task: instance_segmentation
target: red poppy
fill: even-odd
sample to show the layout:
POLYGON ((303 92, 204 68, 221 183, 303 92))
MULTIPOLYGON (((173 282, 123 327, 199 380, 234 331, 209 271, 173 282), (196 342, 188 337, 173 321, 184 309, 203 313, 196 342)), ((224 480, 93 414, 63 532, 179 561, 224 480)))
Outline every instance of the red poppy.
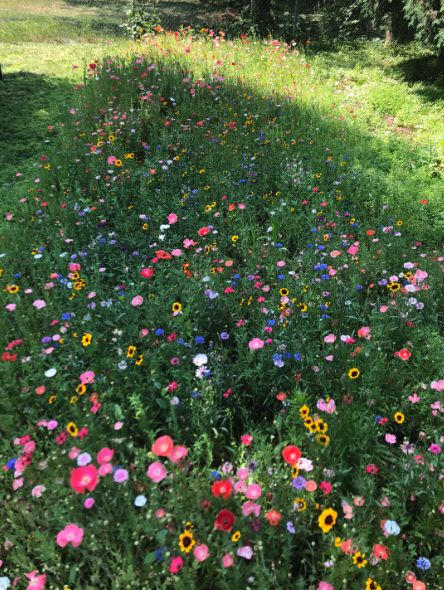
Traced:
POLYGON ((222 479, 222 480, 214 482, 212 486, 212 493, 216 498, 222 495, 223 499, 227 499, 231 496, 232 490, 232 484, 228 480, 222 479))
POLYGON ((233 526, 236 521, 234 514, 225 509, 220 511, 214 524, 215 528, 219 530, 230 531, 233 529, 233 526))
POLYGON ((169 436, 165 435, 157 439, 152 447, 152 451, 155 455, 164 457, 165 456, 169 456, 172 450, 174 445, 173 440, 169 436))
POLYGON ((368 230, 367 233, 368 236, 374 235, 375 233, 375 231, 373 230, 368 230))
POLYGON ((80 467, 76 469, 71 470, 71 475, 70 482, 71 486, 76 493, 83 494, 85 493, 86 489, 91 492, 94 490, 98 482, 98 473, 97 468, 93 465, 87 465, 89 466, 80 467))
POLYGON ((95 70, 97 66, 96 65, 95 63, 91 63, 90 65, 89 63, 89 68, 93 70, 95 70))
POLYGON ((330 492, 332 488, 331 484, 328 482, 322 481, 320 485, 319 484, 319 489, 322 489, 327 496, 330 492))
POLYGON ((422 205, 424 205, 428 203, 428 200, 426 199, 422 199, 421 202, 422 205))
POLYGON ((384 560, 387 560, 390 554, 390 553, 389 549, 385 546, 384 545, 376 544, 373 548, 373 552, 376 558, 384 560))
POLYGON ((156 252, 156 256, 161 259, 171 259, 172 257, 168 252, 161 250, 157 251, 156 252))
POLYGON ((200 236, 202 237, 206 235, 210 232, 210 229, 207 227, 203 227, 198 231, 199 235, 200 236))
POLYGON ((402 360, 407 360, 410 358, 411 354, 411 352, 407 349, 402 349, 398 352, 396 352, 394 353, 396 357, 400 358, 402 360))
POLYGON ((282 517, 280 513, 278 511, 274 510, 266 513, 266 517, 268 520, 271 526, 277 526, 282 517))
POLYGON ((295 465, 300 458, 301 456, 301 451, 295 446, 287 446, 283 451, 282 453, 284 460, 292 465, 295 465))
POLYGON ((286 398, 286 394, 283 392, 278 392, 280 393, 276 396, 278 400, 283 402, 286 398))
POLYGON ((379 469, 373 464, 371 464, 366 467, 367 474, 368 473, 375 475, 379 469))
POLYGON ((154 273, 153 269, 149 268, 146 268, 142 270, 140 274, 144 277, 147 278, 148 278, 152 277, 154 273))

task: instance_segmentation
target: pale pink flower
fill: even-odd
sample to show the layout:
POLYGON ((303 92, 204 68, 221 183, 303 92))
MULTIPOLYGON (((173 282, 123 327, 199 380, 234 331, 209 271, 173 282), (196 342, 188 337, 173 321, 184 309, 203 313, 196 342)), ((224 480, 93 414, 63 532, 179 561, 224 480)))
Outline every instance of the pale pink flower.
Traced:
POLYGON ((181 256, 182 253, 180 249, 176 249, 172 251, 171 254, 176 257, 181 256))
POLYGON ((133 298, 131 303, 132 303, 133 306, 139 306, 143 304, 143 297, 139 295, 138 295, 133 298))
POLYGON ((388 307, 386 306, 382 306, 381 305, 380 310, 381 313, 385 313, 388 309, 388 307))
POLYGON ((165 512, 164 509, 161 508, 157 510, 155 514, 156 518, 163 518, 165 516, 165 512))
POLYGON ((99 466, 98 472, 100 476, 105 477, 107 474, 112 473, 113 469, 111 463, 105 463, 105 464, 99 466))
POLYGON ((387 496, 385 496, 380 502, 382 506, 387 507, 389 507, 391 504, 387 496))
POLYGON ((57 536, 57 544, 61 547, 65 547, 69 543, 71 543, 73 547, 78 547, 81 543, 83 539, 84 530, 76 525, 74 524, 70 524, 65 527, 65 529, 59 532, 57 536))
POLYGON ((15 479, 13 483, 13 488, 15 492, 18 488, 19 488, 23 486, 23 477, 20 478, 16 479, 15 479))
POLYGON ((234 488, 235 493, 241 493, 245 492, 246 488, 246 485, 244 481, 239 481, 235 483, 234 488))
POLYGON ((263 347, 264 343, 261 339, 257 338, 253 338, 249 343, 249 348, 252 350, 260 349, 263 347))
POLYGON ((43 300, 36 300, 33 304, 37 309, 41 309, 45 307, 46 307, 46 302, 43 300))
POLYGON ((386 434, 385 437, 386 442, 388 442, 390 444, 395 444, 396 442, 396 436, 391 434, 386 434))
POLYGON ((262 491, 261 486, 257 484, 250 484, 246 490, 246 497, 249 499, 254 500, 258 498, 261 495, 262 491))
POLYGON ((324 341, 327 343, 334 343, 336 339, 336 336, 334 334, 330 334, 324 337, 324 341))
POLYGON ((244 547, 240 547, 237 551, 237 555, 241 557, 243 557, 248 560, 250 560, 253 554, 253 551, 250 546, 242 546, 244 547))
POLYGON ((46 580, 46 576, 47 575, 43 574, 40 576, 36 576, 36 569, 32 572, 24 575, 30 580, 27 590, 42 590, 45 584, 46 580))
POLYGON ((210 553, 209 554, 208 546, 204 544, 196 546, 193 553, 195 557, 198 562, 201 562, 205 560, 209 557, 210 553))
POLYGON ((35 451, 35 442, 33 441, 29 441, 24 445, 24 449, 25 453, 31 453, 35 451))
POLYGON ((113 480, 117 483, 122 483, 126 481, 128 479, 129 475, 127 470, 125 469, 117 469, 114 474, 113 480))
POLYGON ((80 375, 80 378, 81 384, 86 385, 86 384, 93 383, 95 375, 93 371, 90 370, 80 375))
POLYGON ((333 361, 334 357, 333 355, 329 355, 325 357, 326 360, 330 362, 333 361))
POLYGON ((48 430, 53 430, 58 427, 58 422, 55 420, 50 420, 47 425, 48 430))
POLYGON ((116 430, 120 430, 123 426, 123 422, 116 422, 114 426, 115 431, 116 430))
POLYGON ((16 304, 8 304, 5 306, 8 311, 12 311, 11 312, 15 310, 16 308, 16 304))
POLYGON ((76 459, 79 455, 81 451, 81 450, 74 447, 73 447, 69 453, 69 458, 72 459, 76 459))
POLYGON ((239 468, 236 473, 237 476, 239 480, 245 481, 248 477, 249 476, 248 469, 246 468, 239 468))
POLYGON ((243 504, 242 508, 242 512, 244 516, 248 516, 251 514, 255 514, 256 517, 258 517, 260 513, 261 505, 256 504, 254 501, 248 501, 243 504))
POLYGON ((54 287, 54 283, 53 282, 49 282, 44 285, 45 290, 49 290, 53 288, 54 287))
POLYGON ((33 497, 39 498, 43 495, 42 494, 46 489, 47 488, 43 485, 38 485, 33 488, 31 493, 33 497))
POLYGON ((321 581, 317 588, 317 590, 334 590, 334 586, 324 581, 321 581))
POLYGON ((186 456, 188 451, 187 450, 185 446, 174 446, 171 452, 168 456, 168 457, 172 462, 176 464, 179 463, 182 458, 186 456))
POLYGON ((147 474, 148 477, 153 480, 153 482, 157 483, 164 479, 167 473, 163 466, 160 462, 155 462, 150 465, 147 474))
POLYGON ((409 396, 409 401, 410 399, 411 403, 416 403, 420 401, 420 398, 415 392, 413 396, 409 396))
POLYGON ((93 508, 91 507, 95 504, 95 500, 92 498, 87 498, 84 503, 84 506, 88 509, 93 508))
POLYGON ((225 568, 232 566, 234 562, 233 559, 233 557, 229 554, 225 554, 223 558, 223 564, 225 568))

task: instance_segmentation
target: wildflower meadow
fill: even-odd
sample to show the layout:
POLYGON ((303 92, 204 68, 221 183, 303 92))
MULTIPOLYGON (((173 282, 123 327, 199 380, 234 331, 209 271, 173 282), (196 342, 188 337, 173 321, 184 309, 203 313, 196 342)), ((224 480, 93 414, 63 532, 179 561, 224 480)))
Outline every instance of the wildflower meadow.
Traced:
MULTIPOLYGON (((224 33, 185 31, 150 34, 117 55, 90 60, 69 104, 60 104, 60 119, 53 122, 33 168, 19 169, 1 203, 0 280, 2 284, 0 422, 0 589, 57 590, 189 589, 212 590, 294 589, 299 590, 441 590, 444 584, 444 441, 443 244, 427 199, 368 172, 357 127, 357 108, 345 101, 326 110, 318 104, 309 49, 275 40, 226 39, 224 33)), ((412 160, 407 146, 400 170, 412 160)))

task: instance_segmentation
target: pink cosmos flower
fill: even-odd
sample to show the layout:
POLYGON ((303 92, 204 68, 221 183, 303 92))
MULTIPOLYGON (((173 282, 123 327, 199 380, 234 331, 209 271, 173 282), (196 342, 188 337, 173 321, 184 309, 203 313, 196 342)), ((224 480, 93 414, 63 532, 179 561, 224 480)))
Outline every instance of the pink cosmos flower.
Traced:
POLYGON ((37 309, 41 309, 45 307, 46 307, 46 302, 43 300, 36 300, 33 304, 37 309))
POLYGON ((16 308, 16 304, 8 304, 5 306, 8 311, 12 311, 11 312, 15 310, 16 308))
POLYGON ((334 590, 334 586, 324 581, 321 581, 317 589, 318 590, 334 590))
POLYGON ((82 450, 75 448, 77 447, 73 447, 69 453, 69 458, 72 459, 76 459, 79 455, 81 451, 82 450))
POLYGON ((260 349, 263 347, 264 343, 261 339, 257 338, 253 338, 249 343, 249 348, 252 350, 260 349))
POLYGON ((103 465, 110 462, 112 459, 115 451, 107 448, 102 448, 99 452, 97 456, 97 461, 99 465, 103 465))
POLYGON ((16 479, 15 479, 13 483, 13 488, 15 492, 18 488, 19 488, 23 486, 23 477, 20 478, 16 479))
POLYGON ((391 434, 386 434, 385 437, 386 442, 390 443, 391 444, 395 444, 396 442, 396 436, 391 434))
POLYGON ((444 380, 439 380, 441 381, 433 381, 430 386, 433 389, 440 391, 444 389, 444 380))
POLYGON ((223 558, 223 564, 225 568, 232 566, 234 562, 233 559, 233 557, 229 554, 225 554, 223 558))
POLYGON ((58 427, 58 422, 55 420, 50 420, 47 425, 48 430, 53 430, 58 427))
POLYGON ((59 532, 57 536, 57 543, 60 547, 64 547, 70 542, 73 547, 78 547, 81 543, 83 539, 84 530, 76 525, 74 524, 70 524, 65 527, 65 529, 59 532))
POLYGON ((155 462, 150 465, 147 472, 147 475, 151 480, 152 478, 153 482, 157 483, 164 479, 167 473, 163 466, 160 462, 155 462))
POLYGON ((82 385, 87 385, 85 384, 93 383, 95 375, 93 371, 90 370, 80 375, 80 380, 82 385))
POLYGON ((388 309, 388 307, 386 306, 382 306, 381 305, 380 310, 381 313, 385 313, 388 309))
POLYGON ((208 546, 204 544, 200 545, 198 545, 194 550, 194 557, 195 555, 197 562, 201 562, 205 560, 209 557, 210 553, 209 554, 208 546))
POLYGON ((108 160, 108 164, 113 165, 116 160, 116 157, 114 156, 109 156, 107 162, 108 160))
POLYGON ((244 481, 239 481, 235 483, 234 488, 235 493, 243 493, 246 489, 246 485, 244 481))
POLYGON ((236 474, 239 480, 245 481, 248 478, 249 474, 248 469, 246 468, 239 468, 236 474))
POLYGON ((249 499, 254 500, 261 496, 262 491, 261 486, 257 484, 250 484, 246 490, 246 497, 249 499))
POLYGON ((334 334, 330 334, 324 337, 324 341, 327 343, 334 343, 336 339, 336 336, 334 334))
POLYGON ((334 357, 333 355, 329 355, 325 357, 326 360, 330 362, 333 361, 334 357))
POLYGON ((242 436, 241 435, 241 440, 242 444, 249 446, 250 446, 253 440, 253 436, 249 434, 247 434, 242 436))
POLYGON ((27 590, 42 590, 45 584, 46 580, 46 575, 44 574, 40 576, 36 576, 36 569, 32 572, 24 575, 30 580, 29 586, 28 584, 27 590))
POLYGON ((254 501, 248 501, 250 502, 245 502, 242 507, 242 512, 244 516, 248 516, 251 514, 255 514, 256 517, 258 517, 260 513, 261 505, 256 504, 254 501))
POLYGON ((139 295, 138 295, 133 298, 131 303, 132 303, 133 306, 139 306, 143 304, 143 297, 139 295))
POLYGON ((421 398, 420 398, 415 392, 413 396, 409 396, 409 401, 410 399, 411 403, 415 403, 419 402, 421 398))
POLYGON ((163 518, 165 516, 165 512, 164 509, 161 508, 157 510, 155 514, 156 518, 163 518))
POLYGON ((115 431, 116 430, 120 430, 123 426, 123 423, 121 422, 116 422, 114 426, 115 431))
POLYGON ((84 503, 84 506, 88 509, 93 508, 91 507, 95 504, 95 500, 92 498, 87 498, 84 503))
POLYGON ((237 551, 237 555, 246 559, 250 560, 253 554, 253 551, 250 546, 243 546, 245 547, 240 547, 237 551))
POLYGON ((46 489, 47 488, 43 485, 37 485, 39 486, 35 486, 32 490, 32 496, 38 498, 39 498, 43 495, 42 494, 46 489))
POLYGON ((176 214, 172 213, 168 216, 168 222, 169 224, 173 224, 177 222, 178 218, 176 214))
POLYGON ((173 463, 177 464, 182 458, 186 456, 188 451, 187 451, 186 447, 182 446, 174 446, 171 452, 168 456, 168 457, 173 463))
POLYGON ((180 249, 176 249, 172 251, 171 254, 176 257, 181 256, 182 253, 180 249))
POLYGON ((111 463, 105 463, 105 464, 99 466, 98 474, 102 477, 104 477, 109 474, 112 473, 113 469, 111 463))

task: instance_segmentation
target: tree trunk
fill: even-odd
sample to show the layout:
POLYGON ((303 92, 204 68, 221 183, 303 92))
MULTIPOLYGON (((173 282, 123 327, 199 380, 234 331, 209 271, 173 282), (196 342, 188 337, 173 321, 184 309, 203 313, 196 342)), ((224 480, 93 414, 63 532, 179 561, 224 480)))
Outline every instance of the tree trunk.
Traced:
POLYGON ((270 0, 251 0, 251 9, 253 12, 260 13, 258 12, 265 13, 270 12, 270 0))
POLYGON ((293 38, 297 37, 296 36, 296 34, 298 19, 298 0, 295 0, 294 18, 293 25, 293 38))

